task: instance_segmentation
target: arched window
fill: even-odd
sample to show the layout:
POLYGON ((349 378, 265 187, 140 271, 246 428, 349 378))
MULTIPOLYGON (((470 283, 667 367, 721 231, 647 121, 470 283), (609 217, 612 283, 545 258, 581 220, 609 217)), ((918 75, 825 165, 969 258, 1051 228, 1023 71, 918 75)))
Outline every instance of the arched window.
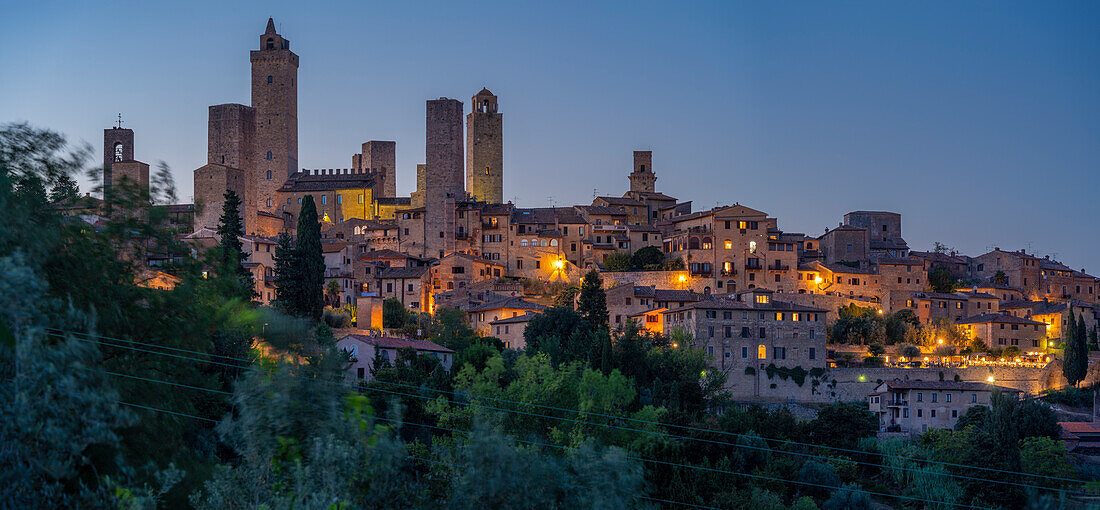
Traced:
POLYGON ((699 249, 700 245, 699 238, 693 237, 692 236, 689 240, 688 247, 690 249, 699 249))
POLYGON ((271 180, 272 178, 272 172, 273 171, 269 170, 266 173, 266 178, 267 180, 271 180))
POLYGON ((712 247, 712 241, 710 237, 704 237, 702 241, 702 249, 707 250, 711 249, 712 247))
POLYGON ((361 233, 361 228, 357 226, 357 227, 354 228, 354 234, 356 235, 360 235, 361 233))
POLYGON ((709 295, 711 293, 711 289, 709 286, 705 286, 704 289, 704 293, 705 295, 709 295))
POLYGON ((727 288, 728 292, 732 292, 731 293, 736 291, 736 282, 733 280, 729 280, 727 283, 727 288))
POLYGON ((273 82, 273 77, 272 75, 268 75, 267 78, 267 82, 268 84, 272 84, 273 82))
POLYGON ((766 359, 767 348, 764 344, 760 344, 759 346, 758 344, 758 359, 766 359))
POLYGON ((274 49, 274 39, 272 38, 268 38, 266 42, 266 49, 274 49))
POLYGON ((544 247, 547 246, 547 239, 540 239, 539 244, 540 247, 544 247))
POLYGON ((266 159, 268 160, 272 160, 273 158, 273 153, 270 151, 268 151, 266 155, 266 159))
POLYGON ((526 239, 522 239, 520 242, 520 246, 523 247, 529 246, 528 245, 528 241, 526 239))
POLYGON ((118 162, 123 161, 123 143, 116 143, 114 146, 114 157, 113 161, 118 162))
POLYGON ((550 246, 554 247, 558 246, 558 240, 556 239, 551 239, 550 242, 550 246))

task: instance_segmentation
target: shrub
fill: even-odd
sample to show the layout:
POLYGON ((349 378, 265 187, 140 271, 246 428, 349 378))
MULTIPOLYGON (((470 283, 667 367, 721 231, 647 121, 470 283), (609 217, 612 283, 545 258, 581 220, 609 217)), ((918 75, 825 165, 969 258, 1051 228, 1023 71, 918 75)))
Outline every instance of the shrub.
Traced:
POLYGON ((868 367, 881 367, 885 364, 884 358, 875 356, 869 356, 863 359, 863 366, 868 367))

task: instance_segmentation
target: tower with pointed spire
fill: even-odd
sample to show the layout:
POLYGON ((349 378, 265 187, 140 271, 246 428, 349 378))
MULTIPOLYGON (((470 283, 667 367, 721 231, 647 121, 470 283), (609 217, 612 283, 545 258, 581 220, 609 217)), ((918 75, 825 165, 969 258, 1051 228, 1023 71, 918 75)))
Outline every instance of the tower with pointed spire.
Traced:
POLYGON ((491 203, 502 203, 503 197, 502 115, 498 111, 497 97, 484 88, 471 99, 472 111, 467 116, 467 130, 466 190, 475 199, 491 203))
POLYGON ((250 51, 252 77, 251 100, 255 115, 254 154, 255 168, 246 177, 246 188, 245 207, 249 209, 273 213, 277 206, 277 191, 298 168, 297 79, 299 57, 290 50, 290 42, 277 33, 273 19, 269 18, 264 34, 260 36, 260 49, 250 51))

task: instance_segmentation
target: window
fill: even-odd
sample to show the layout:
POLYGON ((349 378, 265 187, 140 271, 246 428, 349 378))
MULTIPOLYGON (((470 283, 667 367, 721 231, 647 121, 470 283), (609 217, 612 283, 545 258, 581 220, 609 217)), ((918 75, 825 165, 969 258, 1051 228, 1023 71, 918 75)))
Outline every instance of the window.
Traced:
POLYGON ((785 359, 785 347, 773 347, 773 359, 781 360, 785 359))
POLYGON ((272 201, 271 199, 267 199, 266 201, 266 205, 267 207, 271 207, 272 205, 272 201))
POLYGON ((268 160, 272 160, 273 158, 273 153, 270 151, 268 151, 266 155, 266 159, 268 160))
POLYGON ((759 346, 758 344, 758 359, 766 359, 766 355, 767 351, 766 347, 764 344, 760 344, 759 346))
POLYGON ((714 336, 714 327, 712 326, 708 326, 708 336, 709 338, 713 338, 714 336))
POLYGON ((958 416, 958 411, 957 409, 953 409, 951 412, 951 417, 953 418, 957 418, 958 416))
POLYGON ((748 347, 746 346, 742 346, 741 351, 741 355, 742 359, 747 359, 748 357, 748 347))
POLYGON ((917 392, 916 398, 916 402, 922 402, 923 400, 923 393, 921 392, 917 392))
POLYGON ((726 338, 730 338, 733 336, 732 333, 732 326, 725 326, 724 329, 724 335, 726 338))
POLYGON ((342 204, 342 195, 336 195, 336 201, 338 205, 342 204))
POLYGON ((365 368, 363 367, 358 367, 357 370, 357 378, 360 379, 364 379, 365 377, 365 368))
POLYGON ((917 409, 917 417, 920 418, 924 415, 923 414, 922 409, 917 409))
POLYGON ((707 351, 709 356, 713 356, 714 354, 714 350, 713 346, 708 345, 707 347, 707 351))
POLYGON ((808 357, 811 361, 816 359, 816 350, 813 346, 808 349, 808 357))
POLYGON ((741 338, 750 338, 751 336, 750 328, 748 327, 742 327, 741 334, 741 338))
POLYGON ((321 203, 322 205, 326 205, 327 203, 327 195, 321 195, 321 203))
POLYGON ((766 338, 766 328, 762 327, 760 328, 759 329, 759 338, 766 338))
POLYGON ((931 401, 932 403, 936 403, 937 402, 938 394, 934 392, 934 393, 931 394, 931 401))
POLYGON ((950 393, 946 393, 948 394, 945 394, 945 400, 948 404, 949 403, 952 401, 952 396, 950 393))
POLYGON ((934 418, 936 417, 936 411, 937 410, 933 409, 931 411, 931 417, 934 418))
POLYGON ((267 180, 271 180, 272 178, 272 172, 273 171, 270 170, 266 171, 266 178, 267 180))

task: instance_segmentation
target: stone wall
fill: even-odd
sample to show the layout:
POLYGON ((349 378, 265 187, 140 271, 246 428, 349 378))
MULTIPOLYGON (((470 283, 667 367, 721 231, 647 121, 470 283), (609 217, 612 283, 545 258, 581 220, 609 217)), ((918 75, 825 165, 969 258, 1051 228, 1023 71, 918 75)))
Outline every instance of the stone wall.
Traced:
POLYGON ((658 289, 691 290, 701 293, 709 284, 707 279, 689 277, 688 271, 642 271, 620 272, 605 271, 600 274, 603 280, 604 289, 621 284, 628 283, 638 286, 654 286, 658 289), (680 281, 682 276, 684 280, 680 281))
POLYGON ((467 191, 476 199, 492 203, 503 203, 503 170, 502 115, 494 110, 490 112, 474 111, 467 115, 467 176, 466 181, 467 191))
MULTIPOLYGON (((194 182, 196 214, 195 221, 195 230, 203 227, 216 228, 223 209, 224 195, 227 189, 232 190, 240 196, 244 195, 245 179, 241 170, 217 164, 208 164, 194 170, 194 182)), ((241 213, 243 218, 245 208, 242 200, 241 213)))
POLYGON ((426 128, 426 157, 425 188, 423 196, 425 210, 424 223, 425 256, 439 257, 452 250, 455 243, 454 215, 454 202, 465 198, 463 128, 462 121, 463 103, 457 100, 441 98, 427 101, 426 128))
MULTIPOLYGON (((987 382, 991 374, 997 385, 1017 389, 1031 395, 1036 395, 1045 390, 1061 388, 1069 385, 1062 375, 1061 361, 1057 360, 1043 368, 978 366, 961 368, 932 368, 910 369, 890 367, 886 368, 830 368, 816 378, 808 374, 800 387, 792 378, 782 379, 777 372, 769 379, 765 371, 758 370, 753 374, 744 374, 744 369, 727 373, 726 387, 737 400, 784 401, 827 403, 837 401, 863 401, 880 382, 897 379, 904 380, 938 381, 942 371, 944 381, 953 381, 956 374, 963 382, 987 382)), ((1083 385, 1100 383, 1100 363, 1091 363, 1083 385)))

